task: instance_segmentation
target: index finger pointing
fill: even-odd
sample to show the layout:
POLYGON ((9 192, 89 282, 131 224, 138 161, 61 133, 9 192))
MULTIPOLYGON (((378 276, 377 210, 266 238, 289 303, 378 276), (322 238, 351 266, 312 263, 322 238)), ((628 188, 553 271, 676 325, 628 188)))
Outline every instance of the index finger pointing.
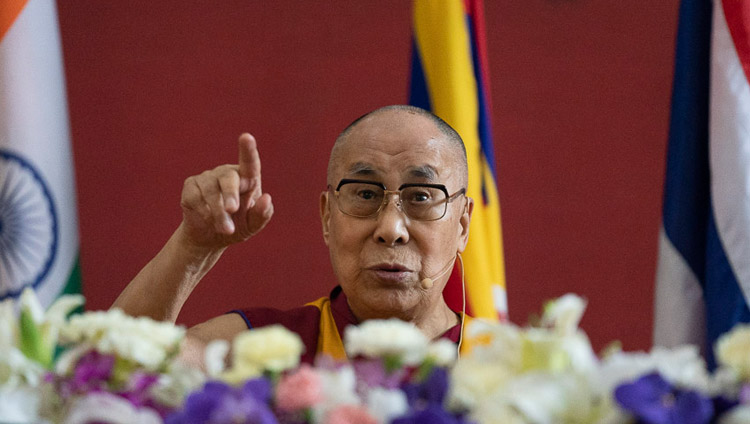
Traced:
POLYGON ((243 133, 239 138, 238 142, 239 152, 239 169, 238 171, 241 179, 249 179, 251 184, 253 179, 256 179, 255 184, 260 188, 261 165, 257 148, 257 144, 255 138, 251 135, 247 133, 243 133))

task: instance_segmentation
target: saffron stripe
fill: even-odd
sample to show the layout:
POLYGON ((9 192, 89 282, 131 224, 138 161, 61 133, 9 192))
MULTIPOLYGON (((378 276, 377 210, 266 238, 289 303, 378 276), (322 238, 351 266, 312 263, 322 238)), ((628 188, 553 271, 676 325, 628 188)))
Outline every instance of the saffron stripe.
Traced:
POLYGON ((25 6, 29 0, 3 0, 0 4, 0 40, 3 38, 25 6))

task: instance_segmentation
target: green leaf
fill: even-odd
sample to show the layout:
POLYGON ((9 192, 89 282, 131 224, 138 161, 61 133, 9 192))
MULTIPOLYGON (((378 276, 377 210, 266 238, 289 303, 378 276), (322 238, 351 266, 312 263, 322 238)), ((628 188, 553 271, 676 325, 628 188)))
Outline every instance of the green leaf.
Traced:
POLYGON ((51 369, 53 354, 52 349, 44 343, 44 338, 42 333, 41 326, 36 324, 32 316, 31 311, 26 308, 22 308, 19 321, 20 333, 20 350, 28 358, 37 362, 47 369, 51 369))

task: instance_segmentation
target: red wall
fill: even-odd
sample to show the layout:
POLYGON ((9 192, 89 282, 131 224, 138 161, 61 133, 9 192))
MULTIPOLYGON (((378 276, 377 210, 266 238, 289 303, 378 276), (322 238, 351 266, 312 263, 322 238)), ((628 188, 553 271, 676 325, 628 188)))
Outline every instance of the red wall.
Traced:
MULTIPOLYGON (((406 102, 410 51, 410 3, 404 0, 322 2, 223 0, 219 2, 147 1, 109 2, 84 0, 58 3, 65 58, 77 179, 83 277, 90 308, 107 308, 133 275, 155 254, 180 221, 179 197, 183 179, 204 169, 236 160, 236 137, 245 130, 257 135, 263 164, 264 188, 273 195, 276 213, 268 227, 248 243, 232 248, 194 293, 180 319, 190 325, 241 305, 295 306, 326 293, 333 279, 317 216, 317 196, 324 186, 328 151, 336 134, 354 118, 381 105, 406 102)), ((610 2, 575 0, 488 0, 486 6, 494 124, 511 318, 520 324, 548 298, 573 290, 591 302, 583 324, 597 348, 618 337, 629 350, 650 346, 653 286, 678 0, 610 2)))

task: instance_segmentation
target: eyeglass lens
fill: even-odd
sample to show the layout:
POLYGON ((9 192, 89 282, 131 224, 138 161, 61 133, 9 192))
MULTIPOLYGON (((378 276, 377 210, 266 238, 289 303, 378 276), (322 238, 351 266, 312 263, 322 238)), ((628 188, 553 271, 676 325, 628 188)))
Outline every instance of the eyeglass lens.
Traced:
MULTIPOLYGON (((411 186, 403 188, 400 192, 400 205, 405 214, 411 218, 419 220, 433 220, 441 218, 445 213, 447 206, 447 197, 445 192, 439 188, 423 186, 411 186)), ((350 182, 340 185, 338 199, 339 207, 343 213, 360 217, 367 217, 376 214, 384 202, 385 191, 379 185, 360 182, 350 182)))

